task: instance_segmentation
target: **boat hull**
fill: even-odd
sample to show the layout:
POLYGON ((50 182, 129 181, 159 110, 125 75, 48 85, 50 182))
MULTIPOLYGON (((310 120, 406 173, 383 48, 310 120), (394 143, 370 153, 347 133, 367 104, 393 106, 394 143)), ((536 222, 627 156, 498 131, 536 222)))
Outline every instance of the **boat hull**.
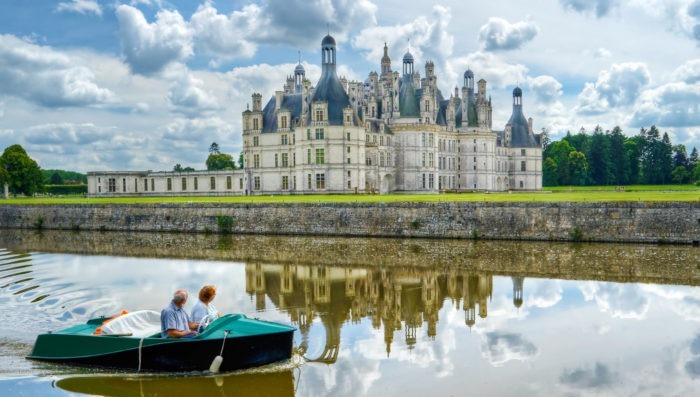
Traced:
POLYGON ((219 324, 218 329, 193 339, 163 339, 159 337, 139 338, 120 336, 110 336, 85 334, 86 331, 39 334, 32 353, 26 358, 49 362, 153 372, 176 372, 205 371, 209 369, 215 357, 221 355, 223 359, 218 371, 225 372, 259 366, 289 359, 292 353, 294 328, 272 323, 275 327, 271 331, 252 335, 240 335, 233 331, 225 333, 226 325, 219 324))

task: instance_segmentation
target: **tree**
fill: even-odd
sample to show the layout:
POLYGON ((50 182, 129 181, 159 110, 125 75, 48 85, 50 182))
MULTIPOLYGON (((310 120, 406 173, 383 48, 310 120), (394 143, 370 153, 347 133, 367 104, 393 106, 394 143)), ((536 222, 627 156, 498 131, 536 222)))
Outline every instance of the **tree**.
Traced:
POLYGON ((672 171, 671 175, 673 183, 681 184, 686 183, 690 178, 690 174, 686 168, 685 166, 678 166, 672 171))
POLYGON ((64 184, 64 180, 63 179, 58 172, 54 172, 49 179, 49 184, 54 185, 60 185, 64 184))
POLYGON ((672 147, 673 153, 673 165, 674 169, 679 166, 687 167, 688 163, 688 158, 686 150, 685 145, 679 144, 672 147))
POLYGON ((543 186, 558 186, 558 178, 557 165, 555 161, 551 157, 547 157, 544 161, 543 166, 543 186))
POLYGON ((603 132, 601 126, 596 126, 594 133, 590 140, 589 151, 587 157, 590 170, 592 184, 597 185, 606 185, 610 184, 612 177, 609 171, 610 151, 608 138, 603 132))
POLYGON ((628 184, 630 180, 630 160, 626 146, 626 137, 623 135, 620 126, 615 126, 609 136, 609 140, 610 144, 609 148, 610 164, 610 172, 612 175, 613 184, 622 185, 628 184))
POLYGON ((209 152, 211 154, 217 155, 221 153, 220 152, 219 145, 215 142, 214 142, 210 145, 209 152))
POLYGON ((556 165, 557 178, 556 179, 558 185, 567 185, 571 184, 569 161, 569 156, 571 152, 575 151, 568 142, 568 141, 564 139, 549 146, 549 151, 552 158, 556 165))
POLYGON ((238 160, 238 167, 239 169, 243 169, 244 167, 244 156, 242 151, 239 155, 238 160))
POLYGON ((571 184, 579 186, 581 185, 585 185, 587 181, 588 171, 588 163, 584 153, 578 151, 574 151, 569 154, 569 163, 571 179, 571 184))
POLYGON ((642 179, 642 160, 641 162, 644 150, 644 138, 640 136, 635 136, 625 141, 624 146, 629 165, 628 184, 636 184, 641 183, 642 179))
POLYGON ((13 145, 6 148, 0 158, 0 168, 4 169, 6 173, 5 177, 9 186, 9 190, 14 194, 22 194, 30 196, 39 191, 43 188, 43 177, 39 165, 32 159, 28 155, 24 149, 19 145, 13 145))
POLYGON ((690 176, 690 183, 694 182, 700 179, 699 177, 695 176, 695 171, 700 164, 698 157, 698 150, 694 147, 688 159, 687 166, 690 176))
POLYGON ((215 154, 213 153, 208 156, 206 162, 207 170, 223 170, 230 169, 232 170, 236 168, 231 155, 222 153, 215 154))

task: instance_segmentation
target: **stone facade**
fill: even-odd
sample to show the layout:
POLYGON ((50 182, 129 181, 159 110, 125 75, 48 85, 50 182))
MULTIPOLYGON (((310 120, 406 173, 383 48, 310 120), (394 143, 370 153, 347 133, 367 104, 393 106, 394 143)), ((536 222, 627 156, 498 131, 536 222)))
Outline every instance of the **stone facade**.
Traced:
POLYGON ((228 232, 240 234, 356 236, 561 241, 586 241, 697 244, 700 240, 700 203, 689 203, 373 203, 337 204, 329 203, 307 204, 220 204, 216 203, 105 205, 0 205, 0 229, 39 229, 190 232, 228 232))
POLYGON ((348 82, 336 75, 335 40, 327 35, 322 42, 322 75, 316 87, 306 80, 303 66, 299 64, 284 86, 263 106, 261 94, 252 94, 252 108, 243 112, 243 153, 249 194, 341 193, 364 192, 414 192, 540 190, 542 185, 542 161, 541 136, 533 134, 532 119, 526 120, 522 110, 522 89, 513 90, 513 113, 503 131, 492 130, 492 102, 487 93, 485 80, 478 80, 476 92, 472 70, 465 71, 461 97, 458 89, 447 98, 439 91, 433 61, 425 63, 425 78, 414 67, 414 59, 410 52, 403 57, 403 72, 393 71, 386 44, 381 62, 381 74, 372 71, 364 82, 348 82))
POLYGON ((386 44, 381 62, 381 74, 372 71, 365 82, 349 81, 336 75, 336 43, 330 35, 322 40, 322 76, 314 87, 307 78, 300 62, 281 89, 263 106, 262 94, 254 93, 251 97, 252 107, 242 112, 243 170, 187 172, 113 171, 88 173, 88 196, 219 195, 413 192, 542 190, 542 159, 541 136, 534 134, 532 120, 525 118, 522 108, 522 89, 514 88, 512 114, 503 131, 492 130, 492 104, 485 79, 475 82, 472 70, 465 71, 461 92, 456 88, 447 99, 439 89, 433 61, 425 62, 425 78, 414 67, 414 58, 408 51, 403 58, 402 72, 393 71, 386 44))

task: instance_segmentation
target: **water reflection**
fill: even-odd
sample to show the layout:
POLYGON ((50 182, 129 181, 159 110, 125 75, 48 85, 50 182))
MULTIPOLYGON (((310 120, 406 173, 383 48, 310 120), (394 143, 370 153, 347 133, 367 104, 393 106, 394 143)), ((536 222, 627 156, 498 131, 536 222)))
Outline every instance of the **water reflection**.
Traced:
MULTIPOLYGON (((488 301, 492 298, 493 276, 463 271, 455 271, 445 274, 423 269, 363 269, 285 265, 258 265, 246 265, 246 292, 255 296, 256 309, 264 312, 266 299, 270 300, 278 310, 288 313, 292 322, 297 325, 302 335, 302 350, 307 351, 310 326, 314 318, 319 317, 325 330, 325 346, 323 352, 306 360, 328 363, 335 363, 338 353, 342 327, 345 322, 358 323, 364 317, 370 318, 373 329, 384 329, 387 357, 390 353, 395 332, 404 330, 403 336, 407 347, 413 348, 417 340, 417 331, 426 324, 428 338, 435 338, 439 312, 446 303, 462 309, 465 325, 471 328, 476 322, 477 313, 482 320, 488 316, 488 301)), ((522 306, 523 292, 523 278, 513 277, 513 303, 516 308, 522 306)))
POLYGON ((122 397, 138 396, 142 397, 153 396, 241 396, 259 397, 276 396, 282 397, 289 396, 294 396, 294 379, 291 370, 281 372, 229 374, 216 376, 148 376, 130 375, 88 376, 75 376, 63 378, 55 382, 55 386, 66 391, 92 395, 122 397))
POLYGON ((236 393, 248 383, 270 395, 465 395, 465 385, 476 395, 629 395, 634 394, 689 395, 700 386, 700 298, 697 248, 665 246, 534 244, 496 242, 268 237, 58 233, 9 235, 0 230, 0 243, 11 249, 0 250, 0 313, 6 321, 0 322, 0 378, 32 375, 42 381, 58 375, 57 388, 46 390, 23 381, 14 381, 20 392, 60 395, 65 391, 111 395, 154 395, 157 390, 203 390, 215 395, 236 393), (243 313, 296 326, 295 345, 306 360, 280 365, 264 373, 226 375, 221 387, 213 377, 165 377, 117 374, 86 374, 81 370, 38 366, 23 359, 37 333, 126 308, 162 308, 174 288, 183 287, 194 291, 207 282, 219 286, 216 304, 219 311, 243 313), (267 390, 279 382, 284 390, 267 390))

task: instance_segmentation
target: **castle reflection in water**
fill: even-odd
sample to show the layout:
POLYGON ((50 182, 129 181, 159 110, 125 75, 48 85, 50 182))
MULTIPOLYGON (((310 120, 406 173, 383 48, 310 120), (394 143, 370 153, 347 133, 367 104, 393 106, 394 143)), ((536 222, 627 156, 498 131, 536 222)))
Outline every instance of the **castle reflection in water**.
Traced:
MULTIPOLYGON (((464 311, 464 323, 471 328, 476 322, 477 313, 482 320, 488 316, 488 302, 492 299, 493 276, 464 271, 445 274, 423 269, 370 269, 291 265, 271 265, 247 264, 245 269, 246 277, 246 292, 256 299, 256 310, 265 310, 266 296, 280 311, 289 313, 292 322, 299 327, 302 337, 301 350, 307 349, 310 326, 316 316, 321 319, 326 335, 326 345, 322 355, 311 360, 329 363, 335 362, 339 351, 341 328, 347 322, 357 323, 363 318, 371 318, 372 326, 376 329, 383 328, 387 355, 390 355, 395 333, 402 330, 407 345, 410 349, 416 345, 418 331, 427 322, 427 337, 435 338, 439 311, 447 301, 464 311)), ((523 303, 523 277, 511 277, 513 284, 513 303, 518 309, 523 303)))

